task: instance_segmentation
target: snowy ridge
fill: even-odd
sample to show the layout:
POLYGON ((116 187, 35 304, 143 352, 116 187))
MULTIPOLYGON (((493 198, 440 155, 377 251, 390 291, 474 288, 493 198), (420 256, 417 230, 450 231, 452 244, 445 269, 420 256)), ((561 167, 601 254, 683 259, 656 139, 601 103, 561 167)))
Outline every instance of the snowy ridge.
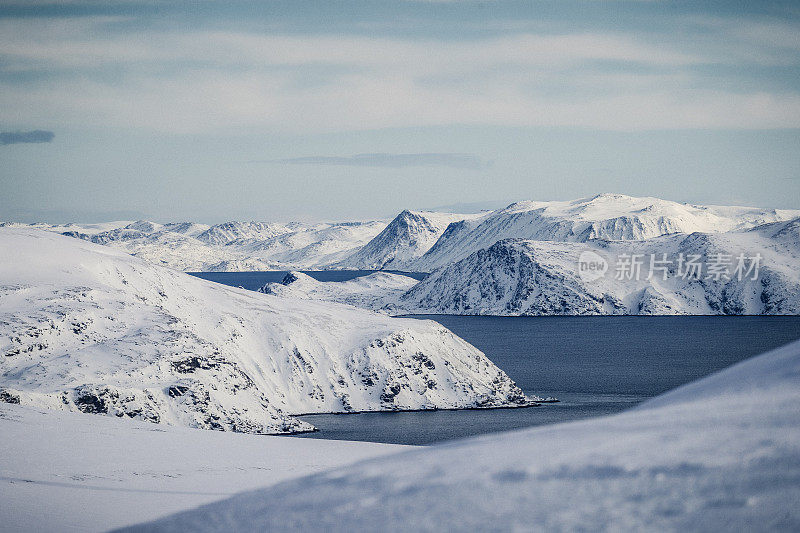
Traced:
POLYGON ((592 239, 619 240, 642 240, 673 233, 705 232, 710 233, 736 231, 767 223, 783 221, 800 216, 800 210, 779 210, 747 207, 703 206, 685 204, 647 197, 640 198, 614 194, 602 194, 591 198, 568 201, 536 202, 527 201, 515 203, 480 220, 457 225, 447 231, 425 254, 405 270, 429 272, 463 258, 478 250, 487 248, 499 240, 511 238, 544 241, 585 242, 592 239))
POLYGON ((445 231, 450 223, 468 219, 481 218, 484 214, 457 214, 433 212, 419 212, 404 210, 383 229, 379 234, 349 257, 336 265, 338 268, 379 270, 383 269, 408 270, 412 262, 427 252, 445 231))
POLYGON ((3 223, 0 227, 30 227, 59 233, 119 249, 156 264, 184 271, 251 271, 324 268, 344 258, 366 243, 387 225, 382 221, 304 224, 290 223, 229 222, 212 226, 188 222, 161 224, 147 221, 97 224, 72 224, 60 225, 3 223))
POLYGON ((353 531, 373 529, 379 516, 383 530, 436 531, 444 524, 458 531, 523 530, 579 531, 793 531, 800 527, 800 423, 800 342, 795 342, 683 387, 619 415, 480 437, 384 457, 255 491, 128 529, 135 532, 308 530, 353 531))
POLYGON ((150 264, 113 249, 39 230, 1 228, 0 241, 0 400, 12 403, 133 418, 166 424, 254 433, 281 433, 312 430, 310 425, 290 416, 299 413, 516 406, 530 402, 513 382, 476 349, 435 322, 391 318, 337 304, 281 298, 223 286, 150 264))
POLYGON ((417 284, 417 280, 403 275, 384 272, 379 272, 342 282, 320 282, 308 275, 301 272, 289 272, 280 283, 269 283, 260 289, 259 292, 284 297, 312 300, 320 300, 341 303, 372 310, 379 310, 387 306, 395 305, 400 296, 417 284))
MULTIPOLYGON (((800 239, 781 240, 761 235, 767 229, 742 233, 671 235, 640 241, 589 241, 585 243, 534 241, 512 239, 501 241, 445 268, 436 271, 402 296, 397 304, 401 312, 494 315, 696 314, 800 314, 800 239), (704 271, 700 276, 680 276, 676 260, 669 264, 665 280, 663 272, 656 270, 651 278, 646 261, 654 254, 656 258, 699 255, 699 262, 707 265, 719 254, 729 255, 733 263, 740 253, 750 258, 760 253, 762 259, 756 280, 749 279, 754 275, 709 278, 704 271), (579 257, 588 250, 606 259, 609 269, 601 279, 583 279, 578 270, 579 257), (616 279, 615 265, 623 254, 640 254, 642 259, 641 275, 625 279, 616 279)), ((781 234, 780 228, 796 227, 796 221, 771 228, 781 234)))

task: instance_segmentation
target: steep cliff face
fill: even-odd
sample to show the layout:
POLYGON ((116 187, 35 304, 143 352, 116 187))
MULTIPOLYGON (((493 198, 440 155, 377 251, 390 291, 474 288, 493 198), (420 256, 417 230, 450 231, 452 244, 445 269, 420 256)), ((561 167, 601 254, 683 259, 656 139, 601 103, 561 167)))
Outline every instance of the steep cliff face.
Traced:
POLYGON ((508 377, 475 348, 434 322, 391 318, 337 304, 282 298, 226 287, 151 264, 109 248, 39 230, 1 228, 0 236, 0 401, 126 417, 176 425, 254 433, 281 433, 312 430, 310 425, 290 416, 297 413, 510 406, 523 405, 529 401, 508 377))

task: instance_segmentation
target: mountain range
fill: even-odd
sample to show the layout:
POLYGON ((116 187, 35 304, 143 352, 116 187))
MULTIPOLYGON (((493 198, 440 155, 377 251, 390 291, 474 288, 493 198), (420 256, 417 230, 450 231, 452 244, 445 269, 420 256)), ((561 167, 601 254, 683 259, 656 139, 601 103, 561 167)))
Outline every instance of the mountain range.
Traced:
POLYGON ((34 227, 113 247, 160 265, 187 271, 293 270, 283 284, 268 284, 262 291, 284 297, 333 301, 386 312, 522 315, 555 314, 793 314, 799 312, 797 304, 800 210, 684 204, 655 198, 602 194, 572 201, 521 201, 502 209, 473 214, 460 214, 405 210, 389 222, 287 223, 230 222, 213 226, 191 223, 158 224, 146 221, 92 225, 38 225, 34 227), (651 276, 637 279, 613 278, 618 257, 637 253, 644 259, 669 254, 671 262, 690 255, 706 264, 714 257, 747 255, 763 259, 762 276, 755 282, 716 278, 685 279, 675 267, 663 281, 651 276), (343 283, 320 283, 296 271, 314 269, 385 270, 432 273, 420 283, 388 273, 343 283), (603 280, 586 280, 576 271, 582 252, 591 252, 611 263, 603 280))

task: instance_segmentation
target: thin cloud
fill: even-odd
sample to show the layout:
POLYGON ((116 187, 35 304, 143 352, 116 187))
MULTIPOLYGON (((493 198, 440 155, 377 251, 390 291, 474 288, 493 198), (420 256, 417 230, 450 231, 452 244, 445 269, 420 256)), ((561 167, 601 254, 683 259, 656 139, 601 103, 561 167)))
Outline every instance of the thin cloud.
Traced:
POLYGON ((456 153, 421 153, 401 154, 373 153, 371 154, 358 154, 351 156, 313 156, 272 160, 268 162, 283 164, 308 165, 356 166, 397 168, 410 167, 425 167, 440 166, 463 169, 479 169, 487 167, 491 164, 472 154, 456 153))
POLYGON ((48 143, 53 141, 54 133, 50 131, 40 130, 34 130, 32 131, 0 132, 0 145, 6 145, 22 143, 48 143))

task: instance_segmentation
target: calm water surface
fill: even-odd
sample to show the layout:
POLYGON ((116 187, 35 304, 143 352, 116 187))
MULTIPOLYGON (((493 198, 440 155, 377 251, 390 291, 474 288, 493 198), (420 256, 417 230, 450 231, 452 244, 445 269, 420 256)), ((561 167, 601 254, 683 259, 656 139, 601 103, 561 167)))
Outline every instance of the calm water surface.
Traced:
POLYGON ((483 351, 527 393, 560 398, 560 403, 522 409, 447 411, 400 413, 374 413, 351 415, 315 415, 301 417, 321 430, 305 437, 413 444, 424 444, 494 432, 612 414, 629 408, 651 397, 724 368, 749 357, 800 338, 800 317, 469 317, 438 315, 417 318, 433 318, 483 351))
MULTIPOLYGON (((631 407, 651 397, 724 368, 744 359, 800 338, 800 317, 468 317, 441 315, 414 316, 436 320, 483 351, 528 394, 558 397, 562 402, 523 409, 445 411, 335 415, 309 415, 301 417, 321 430, 303 437, 411 444, 427 444, 481 434, 612 414, 631 407)), ((241 272, 237 273, 197 273, 201 278, 255 290, 270 281, 280 281, 286 272, 241 272)), ((314 271, 306 273, 322 281, 343 281, 368 274, 373 271, 314 271)))
MULTIPOLYGON (((251 290, 256 290, 271 282, 276 283, 282 281, 288 271, 247 271, 245 272, 188 272, 193 276, 235 287, 240 287, 251 290)), ((374 273, 374 270, 330 270, 326 271, 301 271, 320 281, 346 281, 374 273)), ((420 273, 413 273, 387 270, 382 272, 402 274, 420 280, 428 274, 420 273)))

